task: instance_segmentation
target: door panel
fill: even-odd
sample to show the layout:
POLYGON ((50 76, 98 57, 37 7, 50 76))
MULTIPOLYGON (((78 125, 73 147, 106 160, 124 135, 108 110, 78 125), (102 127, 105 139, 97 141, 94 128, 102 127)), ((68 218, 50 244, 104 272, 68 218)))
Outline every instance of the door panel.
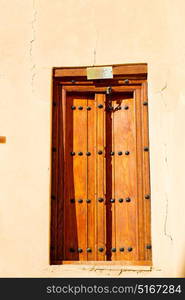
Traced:
POLYGON ((137 227, 136 223, 137 217, 136 205, 137 200, 136 189, 137 184, 136 169, 136 149, 135 106, 133 97, 133 93, 127 95, 122 94, 114 95, 112 101, 113 101, 114 113, 113 123, 114 141, 115 156, 114 171, 115 175, 114 179, 115 193, 115 224, 116 238, 117 260, 134 260, 137 256, 137 249, 136 237, 137 227), (122 108, 117 111, 116 107, 122 108))
POLYGON ((64 151, 62 153, 62 144, 59 152, 63 158, 63 166, 59 168, 59 187, 64 189, 59 191, 61 197, 58 207, 62 212, 58 222, 59 231, 58 236, 61 240, 60 256, 63 262, 108 261, 119 261, 132 262, 143 261, 150 258, 145 246, 150 237, 150 233, 145 234, 145 230, 150 231, 149 225, 145 223, 149 220, 148 205, 143 203, 143 183, 146 191, 149 184, 147 179, 143 181, 144 167, 148 173, 147 163, 142 167, 147 155, 142 153, 143 136, 141 122, 145 119, 144 112, 141 108, 141 99, 140 86, 135 93, 131 87, 114 87, 111 94, 106 94, 107 87, 85 86, 64 86, 63 91, 61 105, 64 117, 60 121, 64 130, 59 133, 63 136, 64 151), (60 184, 60 178, 63 178, 64 185, 60 184))

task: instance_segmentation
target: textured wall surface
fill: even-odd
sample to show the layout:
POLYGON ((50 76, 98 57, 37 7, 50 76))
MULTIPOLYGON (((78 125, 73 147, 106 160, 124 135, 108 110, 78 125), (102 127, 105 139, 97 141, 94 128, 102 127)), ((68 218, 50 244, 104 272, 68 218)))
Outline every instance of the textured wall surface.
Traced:
POLYGON ((185 39, 183 38, 185 29, 185 20, 184 16, 185 4, 184 0, 135 0, 131 1, 121 0, 24 0, 0 0, 0 114, 0 135, 7 137, 7 144, 0 144, 0 276, 59 277, 90 277, 105 276, 118 277, 158 277, 165 276, 172 277, 185 276, 185 219, 184 215, 185 207, 185 162, 184 158, 185 148, 184 132, 185 128, 185 39), (52 67, 134 63, 148 62, 150 148, 151 168, 153 266, 151 270, 147 268, 89 266, 49 266, 50 174, 51 114, 51 81, 52 67))

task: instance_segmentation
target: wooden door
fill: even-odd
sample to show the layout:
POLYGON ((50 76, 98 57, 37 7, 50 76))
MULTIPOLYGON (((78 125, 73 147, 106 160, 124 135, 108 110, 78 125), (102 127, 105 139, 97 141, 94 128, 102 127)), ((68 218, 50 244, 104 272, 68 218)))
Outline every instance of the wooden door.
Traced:
POLYGON ((53 263, 87 263, 94 262, 151 265, 150 218, 150 207, 148 202, 149 194, 149 181, 147 115, 147 106, 143 104, 143 91, 140 85, 133 87, 115 85, 111 87, 105 84, 98 86, 94 84, 90 85, 70 85, 64 84, 54 92, 58 95, 58 107, 55 111, 58 122, 53 124, 55 130, 53 134, 56 147, 53 153, 53 178, 52 193, 56 193, 58 197, 54 197, 56 204, 53 208, 53 213, 56 217, 52 224, 52 242, 56 244, 53 263))

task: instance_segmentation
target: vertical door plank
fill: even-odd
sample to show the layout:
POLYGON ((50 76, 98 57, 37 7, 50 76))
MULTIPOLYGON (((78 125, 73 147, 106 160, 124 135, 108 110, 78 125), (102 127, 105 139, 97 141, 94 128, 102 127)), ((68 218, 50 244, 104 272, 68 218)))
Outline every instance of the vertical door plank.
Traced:
POLYGON ((106 260, 111 261, 112 257, 112 251, 111 253, 112 243, 112 206, 109 200, 112 198, 112 156, 111 158, 110 153, 112 150, 112 117, 111 113, 108 113, 108 101, 106 104, 106 124, 105 128, 106 140, 105 148, 106 166, 106 216, 106 260))
MULTIPOLYGON (((96 154, 96 159, 97 164, 96 169, 96 192, 97 196, 96 201, 96 254, 97 260, 105 260, 106 249, 105 248, 105 229, 106 225, 105 210, 105 196, 104 183, 105 177, 104 179, 105 170, 104 172, 105 164, 105 159, 104 155, 100 155, 96 154), (98 202, 98 198, 102 198, 103 200, 102 202, 98 202), (100 248, 104 248, 102 252, 99 251, 100 248)), ((105 95, 101 94, 97 94, 95 95, 96 103, 96 108, 97 112, 96 119, 97 120, 96 127, 97 125, 96 132, 96 153, 100 150, 104 153, 105 141, 105 95), (103 108, 98 108, 99 104, 103 105, 103 108)))
POLYGON ((87 158, 86 154, 87 144, 87 112, 86 108, 87 102, 86 97, 82 96, 68 95, 66 100, 65 135, 65 154, 64 177, 65 184, 64 185, 64 225, 65 229, 64 236, 64 245, 65 251, 64 256, 64 260, 87 260, 87 255, 86 251, 87 243, 87 208, 86 204, 87 190, 87 158), (82 253, 78 252, 78 248, 83 249, 82 253), (74 110, 70 109, 73 105, 77 108, 74 110), (75 152, 75 156, 71 156, 71 152, 75 152), (78 155, 80 151, 84 154, 82 156, 78 155), (80 106, 82 106, 83 110, 79 110, 80 106), (79 203, 79 199, 84 202, 79 203))
POLYGON ((115 220, 116 240, 116 248, 117 252, 116 259, 119 260, 125 260, 130 258, 126 249, 130 243, 128 217, 128 206, 125 202, 125 198, 128 196, 127 191, 127 187, 125 184, 125 180, 128 175, 128 171, 125 167, 125 157, 124 153, 127 148, 127 135, 126 131, 128 126, 127 111, 123 109, 124 105, 126 101, 123 95, 120 94, 113 96, 114 118, 114 133, 115 149, 114 147, 115 153, 115 205, 114 203, 115 208, 116 222, 115 220), (122 151, 122 155, 118 155, 118 151, 122 151), (124 248, 124 252, 120 252, 120 248, 124 248), (116 110, 119 105, 122 109, 116 110), (119 202, 119 199, 123 199, 123 202, 119 202))
POLYGON ((74 151, 74 133, 73 135, 74 127, 74 111, 70 109, 73 104, 74 106, 74 101, 73 96, 67 95, 66 98, 63 98, 63 110, 64 130, 63 128, 64 134, 64 237, 63 241, 64 247, 64 260, 78 260, 79 256, 77 252, 78 242, 78 235, 76 219, 76 210, 75 203, 71 203, 71 199, 75 199, 75 193, 74 170, 74 156, 71 156, 71 152, 74 151))
POLYGON ((114 115, 114 124, 115 146, 115 176, 116 220, 116 242, 118 251, 117 256, 117 260, 134 260, 137 256, 137 244, 136 240, 137 226, 137 213, 136 209, 137 205, 136 182, 137 182, 136 169, 136 151, 135 144, 136 146, 135 113, 135 106, 133 96, 129 95, 120 94, 114 97, 114 109, 119 105, 121 106, 121 110, 115 110, 114 115), (124 248, 124 252, 120 252, 120 248, 124 248), (129 151, 129 155, 125 155, 126 151, 129 151), (123 199, 123 202, 119 203, 119 199, 123 199), (122 152, 122 155, 119 155, 118 152, 122 152), (130 252, 128 248, 133 248, 130 252), (127 198, 131 201, 129 203, 127 198))
POLYGON ((58 179, 57 181, 58 175, 58 123, 58 114, 59 96, 60 92, 58 83, 54 79, 53 86, 53 93, 52 114, 52 147, 51 151, 52 161, 52 170, 51 177, 52 175, 51 194, 51 226, 50 247, 50 260, 51 262, 57 259, 57 203, 58 183, 58 179))
MULTIPOLYGON (((114 152, 114 154, 112 157, 111 155, 112 161, 112 184, 111 182, 112 189, 112 199, 114 199, 115 201, 115 190, 116 180, 115 176, 116 174, 115 159, 115 143, 116 139, 115 132, 115 116, 114 112, 111 112, 112 125, 112 147, 111 151, 114 152)), ((116 210, 115 203, 111 203, 110 201, 111 205, 112 219, 112 238, 111 236, 112 242, 112 249, 115 248, 116 248, 116 210)), ((117 252, 112 252, 112 256, 111 254, 112 259, 111 259, 112 261, 116 260, 117 256, 117 252)), ((112 107, 114 108, 114 100, 112 103, 112 107)), ((111 95, 111 100, 113 100, 111 95)), ((108 199, 109 202, 111 199, 108 199)))
POLYGON ((95 120, 96 108, 94 96, 90 97, 89 95, 87 102, 87 106, 91 109, 87 111, 87 151, 90 152, 90 156, 87 157, 87 198, 91 202, 86 204, 87 206, 87 248, 89 248, 93 251, 87 253, 87 260, 91 261, 95 260, 95 200, 96 202, 95 193, 95 180, 96 172, 95 174, 96 168, 95 169, 96 159, 96 150, 95 146, 96 136, 96 127, 95 120))
POLYGON ((87 205, 86 201, 87 197, 87 158, 86 154, 87 148, 87 109, 86 111, 87 103, 87 97, 83 99, 83 97, 79 95, 79 100, 76 96, 74 99, 74 106, 76 106, 76 110, 74 112, 74 126, 73 130, 74 150, 76 154, 74 157, 74 180, 75 194, 76 216, 76 222, 78 237, 78 248, 82 248, 83 252, 79 254, 79 260, 87 260, 87 254, 86 250, 87 246, 87 205), (79 152, 83 152, 83 155, 79 156, 79 152), (84 109, 79 110, 80 105, 84 109), (79 203, 80 198, 84 202, 79 203))
POLYGON ((141 90, 137 89, 135 93, 136 109, 136 121, 137 141, 136 145, 137 149, 137 198, 138 208, 137 206, 138 216, 138 234, 137 232, 138 240, 138 245, 139 251, 138 256, 138 260, 143 260, 145 259, 144 234, 144 217, 143 196, 143 156, 144 148, 142 138, 142 125, 143 127, 141 116, 141 90))
POLYGON ((64 228, 64 174, 63 170, 64 162, 64 149, 65 141, 64 137, 65 133, 65 121, 64 123, 65 116, 64 112, 66 108, 66 93, 64 89, 62 89, 62 96, 60 92, 59 101, 57 106, 58 114, 58 166, 58 178, 57 209, 57 259, 63 259, 63 252, 64 244, 63 246, 64 228))
MULTIPOLYGON (((143 200, 144 212, 145 234, 145 259, 147 260, 151 260, 151 249, 147 249, 147 245, 151 245, 151 230, 150 232, 151 224, 151 206, 150 185, 150 173, 149 156, 149 152, 147 152, 143 151, 143 200)), ((149 144, 148 113, 148 105, 145 104, 148 103, 147 94, 147 82, 143 83, 141 104, 142 124, 142 129, 143 147, 148 147, 149 149, 149 144)))

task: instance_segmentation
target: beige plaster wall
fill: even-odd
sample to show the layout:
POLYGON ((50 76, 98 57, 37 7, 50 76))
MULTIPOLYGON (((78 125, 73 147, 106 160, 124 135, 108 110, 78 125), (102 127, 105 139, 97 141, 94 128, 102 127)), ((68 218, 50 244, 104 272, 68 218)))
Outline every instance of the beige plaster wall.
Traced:
POLYGON ((0 144, 0 276, 55 277, 75 276, 80 277, 88 276, 135 277, 167 276, 172 277, 185 276, 185 219, 184 215, 185 205, 185 186, 184 182, 185 172, 185 140, 184 136, 185 126, 185 43, 184 34, 185 20, 184 16, 185 4, 184 0, 131 0, 34 0, 0 0, 0 136, 7 136, 7 144, 0 144), (148 63, 149 102, 151 163, 153 270, 135 268, 125 269, 118 266, 110 267, 49 266, 49 226, 50 204, 49 194, 50 176, 50 142, 51 120, 51 80, 52 66, 70 66, 131 63, 144 62, 148 63))

